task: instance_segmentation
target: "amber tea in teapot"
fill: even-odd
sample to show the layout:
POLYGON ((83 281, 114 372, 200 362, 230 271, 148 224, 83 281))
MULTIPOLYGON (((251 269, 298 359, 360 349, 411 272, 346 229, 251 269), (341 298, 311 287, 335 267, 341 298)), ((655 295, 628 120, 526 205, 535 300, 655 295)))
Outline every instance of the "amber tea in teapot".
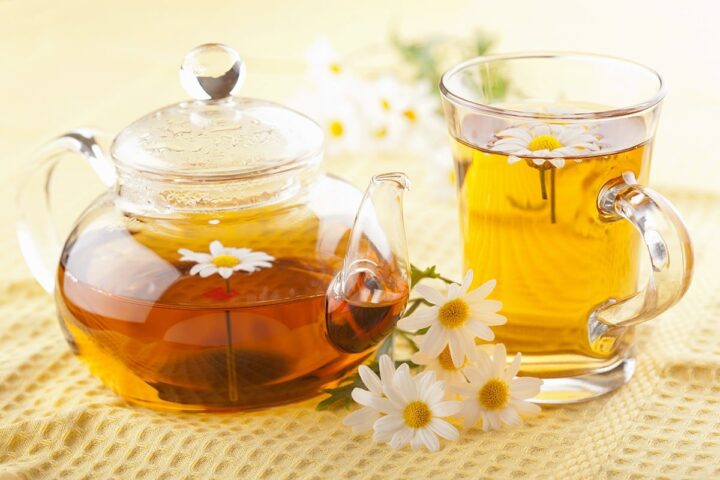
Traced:
POLYGON ((409 183, 401 172, 374 176, 364 195, 348 183, 321 172, 323 133, 310 119, 274 103, 232 96, 244 76, 244 66, 235 52, 225 46, 207 45, 190 52, 183 67, 183 83, 196 100, 168 106, 138 120, 117 135, 112 147, 113 164, 89 131, 74 131, 52 142, 21 190, 19 233, 27 261, 41 283, 55 294, 61 324, 71 348, 107 386, 133 402, 159 408, 206 411, 247 409, 282 404, 313 396, 366 359, 392 329, 405 308, 409 291, 409 271, 402 213, 402 195, 409 183), (41 201, 46 181, 59 158, 68 151, 83 154, 111 188, 81 214, 59 253, 46 231, 51 217, 41 201), (224 64, 213 70, 218 58, 224 64))

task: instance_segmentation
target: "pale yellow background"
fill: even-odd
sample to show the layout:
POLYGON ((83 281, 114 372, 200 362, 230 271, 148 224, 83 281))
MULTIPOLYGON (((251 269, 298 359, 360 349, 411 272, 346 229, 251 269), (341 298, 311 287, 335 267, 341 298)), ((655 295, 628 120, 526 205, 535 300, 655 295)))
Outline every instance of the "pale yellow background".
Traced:
MULTIPOLYGON (((482 477, 599 478, 720 478, 720 315, 717 240, 720 229, 720 171, 718 118, 720 114, 720 16, 716 2, 550 1, 292 1, 38 1, 0 0, 0 202, 7 207, 0 209, 0 478, 159 478, 315 478, 482 477), (655 67, 664 75, 670 90, 659 129, 652 183, 682 209, 697 243, 698 266, 695 284, 683 302, 641 331, 640 365, 634 382, 614 396, 585 405, 549 410, 525 427, 484 436, 475 429, 434 457, 375 446, 367 436, 355 437, 340 425, 341 414, 313 412, 312 403, 248 415, 204 416, 160 414, 127 406, 97 383, 66 349, 55 321, 51 299, 34 286, 20 258, 14 235, 14 186, 33 149, 71 127, 92 126, 115 132, 149 110, 186 98, 177 80, 177 68, 185 51, 198 44, 216 40, 235 46, 247 60, 249 74, 244 94, 284 101, 302 80, 302 53, 319 33, 327 34, 340 51, 347 53, 385 41, 391 28, 410 38, 436 32, 463 35, 481 27, 498 37, 497 51, 552 49, 589 51, 628 57, 655 67)), ((360 183, 371 173, 400 166, 412 173, 419 185, 408 201, 408 226, 412 259, 419 264, 438 263, 455 276, 459 272, 456 225, 452 200, 424 204, 424 165, 409 157, 330 166, 360 183)), ((86 181, 74 181, 79 199, 97 192, 86 181)))

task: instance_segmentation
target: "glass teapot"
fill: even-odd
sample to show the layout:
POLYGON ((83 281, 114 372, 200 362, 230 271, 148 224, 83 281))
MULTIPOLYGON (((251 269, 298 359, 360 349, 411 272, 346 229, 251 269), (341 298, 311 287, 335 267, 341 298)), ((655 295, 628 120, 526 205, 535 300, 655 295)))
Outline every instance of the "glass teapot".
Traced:
POLYGON ((59 137, 47 146, 20 187, 18 234, 25 259, 43 288, 54 293, 63 332, 72 349, 106 385, 130 401, 153 407, 188 410, 237 410, 282 404, 313 396, 368 357, 395 324, 407 304, 410 279, 401 200, 410 183, 402 172, 374 176, 365 194, 344 181, 321 172, 323 133, 315 121, 273 102, 234 96, 245 78, 245 66, 237 52, 223 45, 208 43, 189 52, 181 68, 181 82, 194 100, 173 104, 138 119, 117 135, 108 156, 91 131, 78 130, 59 137), (61 247, 52 219, 48 188, 57 161, 69 151, 83 155, 109 189, 85 209, 61 247))

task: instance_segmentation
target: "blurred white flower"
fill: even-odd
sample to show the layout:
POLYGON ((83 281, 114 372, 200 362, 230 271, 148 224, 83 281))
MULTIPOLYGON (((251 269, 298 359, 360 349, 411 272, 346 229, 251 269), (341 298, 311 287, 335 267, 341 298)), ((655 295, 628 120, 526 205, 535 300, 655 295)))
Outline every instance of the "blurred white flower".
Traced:
POLYGON ((306 61, 308 66, 310 78, 315 82, 321 84, 341 82, 349 77, 347 71, 338 54, 332 46, 328 38, 324 36, 318 36, 315 41, 306 52, 306 61))
POLYGON ((339 91, 332 92, 328 91, 309 90, 300 93, 290 102, 293 107, 309 116, 323 128, 326 142, 326 153, 330 155, 343 153, 351 151, 356 151, 362 147, 366 140, 367 133, 357 106, 348 96, 339 91))

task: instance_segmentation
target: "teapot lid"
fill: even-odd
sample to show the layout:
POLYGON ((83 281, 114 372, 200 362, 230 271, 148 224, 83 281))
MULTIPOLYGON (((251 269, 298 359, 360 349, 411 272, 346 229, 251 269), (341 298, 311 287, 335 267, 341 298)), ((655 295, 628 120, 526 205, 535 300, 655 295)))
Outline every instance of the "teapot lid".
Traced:
POLYGON ((250 177, 289 170, 320 161, 324 139, 321 127, 308 117, 274 102, 234 96, 242 86, 246 73, 245 64, 236 51, 222 44, 204 44, 187 53, 180 70, 180 80, 187 93, 195 99, 170 105, 140 118, 121 131, 113 142, 112 153, 119 165, 139 171, 176 177, 225 178, 239 176, 250 177))

